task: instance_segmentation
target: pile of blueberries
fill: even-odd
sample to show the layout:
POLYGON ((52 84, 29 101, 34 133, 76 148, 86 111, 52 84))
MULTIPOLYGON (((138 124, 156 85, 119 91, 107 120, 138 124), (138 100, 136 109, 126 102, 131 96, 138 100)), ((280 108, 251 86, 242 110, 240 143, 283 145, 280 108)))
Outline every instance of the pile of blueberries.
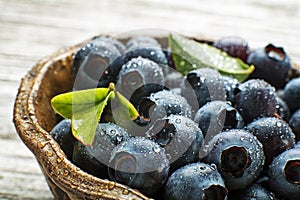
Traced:
POLYGON ((296 142, 300 140, 300 82, 299 73, 292 66, 289 58, 284 49, 270 44, 263 48, 251 50, 244 39, 236 36, 228 36, 215 41, 212 45, 245 62, 255 66, 255 70, 246 81, 239 83, 235 78, 221 75, 216 69, 206 68, 196 69, 183 76, 175 70, 171 49, 163 49, 157 40, 148 36, 137 36, 123 43, 113 37, 94 37, 74 55, 73 66, 75 81, 73 90, 79 90, 98 87, 108 87, 110 83, 114 83, 117 90, 130 100, 140 114, 137 120, 124 122, 117 120, 118 109, 109 103, 104 110, 97 128, 93 146, 86 146, 74 139, 71 130, 71 122, 67 119, 60 120, 50 133, 71 161, 86 172, 100 178, 115 181, 137 189, 147 196, 157 199, 189 199, 224 200, 222 199, 247 200, 300 199, 300 143, 296 142))

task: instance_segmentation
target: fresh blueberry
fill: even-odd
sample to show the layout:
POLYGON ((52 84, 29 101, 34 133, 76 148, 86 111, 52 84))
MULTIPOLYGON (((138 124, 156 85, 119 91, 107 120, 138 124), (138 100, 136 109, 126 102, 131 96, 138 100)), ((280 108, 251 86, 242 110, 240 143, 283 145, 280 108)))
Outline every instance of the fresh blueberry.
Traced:
POLYGON ((275 200, 277 199, 273 193, 269 191, 265 188, 257 184, 252 184, 246 188, 242 190, 232 191, 232 193, 229 192, 229 199, 236 200, 275 200))
POLYGON ((262 144, 258 140, 256 137, 247 131, 242 129, 231 129, 231 130, 222 132, 218 134, 208 142, 207 154, 204 158, 204 161, 216 164, 220 173, 224 179, 226 186, 229 190, 233 190, 240 189, 244 188, 251 184, 260 174, 263 168, 264 162, 265 157, 264 156, 262 144))
POLYGON ((248 77, 251 79, 255 78, 258 79, 262 79, 269 83, 276 88, 283 88, 287 82, 289 74, 292 68, 289 58, 282 47, 277 47, 269 43, 266 47, 257 49, 250 53, 248 59, 248 63, 254 65, 255 69, 253 73, 248 77))
POLYGON ((187 99, 192 108, 196 111, 202 106, 208 102, 216 100, 226 100, 226 93, 222 76, 218 71, 213 69, 207 68, 200 68, 202 69, 193 70, 188 73, 185 77, 181 85, 181 95, 187 99))
POLYGON ((276 112, 276 105, 277 105, 275 89, 271 85, 266 82, 262 80, 256 79, 251 79, 239 85, 237 91, 236 89, 236 93, 235 100, 236 106, 239 112, 243 117, 245 124, 249 123, 255 119, 262 117, 273 117, 276 112))
POLYGON ((286 121, 288 121, 290 117, 290 111, 285 101, 277 95, 276 94, 276 99, 277 103, 276 108, 276 112, 279 116, 282 119, 286 121))
POLYGON ((284 152, 275 158, 269 168, 269 177, 270 181, 269 182, 271 190, 279 197, 290 200, 300 200, 300 148, 293 148, 284 152))
POLYGON ((300 141, 300 109, 298 109, 291 117, 289 121, 289 124, 294 133, 296 137, 296 141, 300 141))
POLYGON ((226 188, 223 180, 221 176, 216 169, 214 164, 210 165, 203 163, 198 162, 198 163, 189 164, 177 170, 169 177, 164 189, 164 199, 167 200, 223 200, 227 199, 228 190, 226 188))
POLYGON ((220 49, 225 52, 226 52, 233 57, 239 58, 245 62, 247 62, 247 59, 250 52, 250 49, 246 40, 238 36, 225 36, 227 37, 223 37, 213 43, 213 46, 220 49))
POLYGON ((244 126, 243 118, 242 117, 236 109, 226 102, 222 101, 211 101, 206 104, 199 109, 196 114, 194 120, 199 126, 202 131, 203 131, 203 135, 204 135, 207 141, 223 130, 236 129, 243 128, 244 126))
POLYGON ((152 197, 158 194, 162 189, 167 179, 169 170, 169 163, 164 150, 156 143, 148 139, 140 137, 136 137, 123 142, 119 145, 113 149, 109 163, 109 177, 114 181, 125 184, 136 189, 137 189, 146 195, 152 197))
POLYGON ((148 98, 143 98, 140 103, 138 110, 139 110, 141 116, 145 119, 146 119, 150 120, 154 122, 156 120, 172 114, 181 115, 191 118, 192 113, 191 108, 192 107, 188 104, 186 99, 180 95, 168 90, 163 90, 151 94, 148 98))
POLYGON ((289 108, 292 113, 296 111, 298 109, 300 109, 300 100, 299 102, 300 96, 300 77, 298 78, 293 79, 287 83, 284 89, 284 99, 287 104, 289 108))
POLYGON ((100 178, 108 178, 108 165, 112 150, 119 144, 123 141, 127 141, 130 137, 126 130, 115 124, 111 123, 99 123, 96 132, 95 138, 92 146, 87 146, 77 141, 75 144, 73 156, 73 162, 79 167, 83 170, 91 174, 100 178))
POLYGON ((238 80, 232 77, 226 76, 222 76, 223 80, 224 88, 225 86, 226 96, 226 100, 234 104, 235 95, 235 91, 238 86, 239 82, 238 80))
POLYGON ((63 151, 66 155, 68 159, 72 159, 73 153, 74 144, 76 140, 73 135, 72 133, 71 126, 71 120, 69 119, 63 119, 63 120, 56 124, 54 128, 50 131, 50 134, 53 138, 60 146, 63 151))
POLYGON ((110 82, 116 82, 116 78, 123 63, 124 62, 120 52, 107 38, 101 38, 101 37, 93 40, 78 50, 74 56, 73 63, 73 70, 75 77, 74 90, 86 89, 90 88, 103 87, 107 87, 110 82))
POLYGON ((154 92, 158 91, 163 89, 164 82, 164 78, 162 70, 160 66, 154 62, 148 59, 140 57, 136 57, 138 58, 134 58, 122 66, 122 68, 119 74, 119 80, 116 86, 117 90, 123 94, 127 98, 131 100, 134 105, 138 104, 140 99, 143 96, 147 96, 154 92), (138 97, 134 96, 138 94, 138 97), (134 92, 138 91, 138 93, 134 92))
POLYGON ((198 161, 198 157, 200 149, 203 143, 203 138, 202 131, 198 128, 197 124, 190 119, 186 117, 177 115, 171 115, 155 122, 150 128, 146 135, 157 143, 164 148, 168 159, 170 164, 170 170, 171 172, 189 163, 198 161))
POLYGON ((267 168, 272 161, 274 157, 275 157, 284 151, 291 148, 295 145, 295 136, 288 124, 280 119, 273 117, 265 117, 256 120, 249 124, 246 128, 251 133, 256 136, 263 146, 265 157, 265 167, 267 168))

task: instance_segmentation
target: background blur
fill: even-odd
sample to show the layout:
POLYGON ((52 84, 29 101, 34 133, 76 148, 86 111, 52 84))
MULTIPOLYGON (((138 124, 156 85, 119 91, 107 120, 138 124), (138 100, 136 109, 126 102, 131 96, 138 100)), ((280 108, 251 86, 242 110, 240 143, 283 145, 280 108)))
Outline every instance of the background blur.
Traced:
POLYGON ((283 1, 273 0, 192 0, 185 1, 175 0, 88 0, 84 1, 76 0, 0 0, 0 137, 0 199, 52 199, 52 196, 46 184, 34 157, 21 141, 15 131, 12 121, 14 99, 21 79, 39 59, 61 48, 73 45, 96 35, 104 33, 109 34, 117 34, 147 28, 172 30, 187 35, 205 36, 215 39, 228 35, 239 35, 246 39, 252 48, 261 47, 269 43, 279 46, 283 46, 294 62, 300 63, 300 0, 287 0, 283 1))

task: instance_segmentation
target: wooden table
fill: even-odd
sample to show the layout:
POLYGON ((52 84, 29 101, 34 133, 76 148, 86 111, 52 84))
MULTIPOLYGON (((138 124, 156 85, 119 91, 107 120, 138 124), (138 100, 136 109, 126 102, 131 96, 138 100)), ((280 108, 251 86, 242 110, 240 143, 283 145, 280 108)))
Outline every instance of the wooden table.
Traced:
POLYGON ((300 63, 300 1, 296 0, 279 1, 275 0, 196 0, 183 1, 177 0, 104 0, 100 1, 94 0, 85 1, 75 0, 70 1, 64 0, 0 0, 0 137, 0 199, 53 199, 38 165, 33 155, 22 142, 17 135, 12 122, 12 117, 14 100, 21 79, 34 64, 41 58, 61 48, 74 44, 98 34, 103 33, 120 34, 138 29, 150 28, 171 30, 188 35, 204 35, 214 39, 227 35, 238 35, 246 38, 252 48, 264 46, 271 42, 276 45, 284 47, 294 62, 300 63))

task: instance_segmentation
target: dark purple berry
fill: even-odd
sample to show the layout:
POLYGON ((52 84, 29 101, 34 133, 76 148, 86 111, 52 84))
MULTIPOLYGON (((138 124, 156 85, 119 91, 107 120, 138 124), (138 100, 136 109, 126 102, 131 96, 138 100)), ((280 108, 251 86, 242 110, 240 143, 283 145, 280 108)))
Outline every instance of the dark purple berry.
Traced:
POLYGON ((203 160, 209 163, 214 163, 217 165, 218 169, 224 180, 227 188, 231 190, 241 189, 246 187, 256 180, 263 168, 264 162, 265 157, 264 156, 262 144, 258 141, 256 137, 247 131, 240 129, 231 129, 231 130, 219 133, 213 138, 209 142, 207 150, 205 147, 207 154, 203 160))
POLYGON ((186 117, 177 115, 171 115, 155 122, 150 128, 146 135, 157 143, 164 148, 168 159, 170 164, 170 171, 173 171, 189 163, 198 161, 199 152, 201 147, 203 143, 203 138, 202 131, 198 128, 197 124, 190 119, 186 117))
POLYGON ((177 170, 169 177, 164 190, 164 199, 169 200, 223 200, 227 199, 228 190, 226 188, 223 180, 221 176, 216 169, 215 165, 210 165, 203 163, 197 163, 189 164, 177 170))
POLYGON ((169 170, 169 163, 164 151, 159 145, 152 141, 141 137, 136 137, 123 142, 114 149, 113 149, 109 163, 109 177, 114 181, 125 184, 136 189, 137 189, 146 195, 152 197, 162 190, 163 186, 167 179, 169 170))
POLYGON ((287 83, 284 89, 284 99, 287 104, 289 108, 292 113, 296 111, 298 109, 300 109, 300 100, 299 102, 300 96, 300 77, 298 78, 293 79, 287 83))
MULTIPOLYGON (((276 112, 279 116, 282 119, 286 121, 288 121, 290 117, 290 111, 285 101, 277 95, 276 95, 276 99, 277 103, 276 108, 276 112)), ((277 94, 279 93, 275 93, 277 94)))
POLYGON ((294 133, 296 137, 296 141, 300 141, 300 109, 298 109, 291 117, 289 121, 289 124, 294 133))
POLYGON ((50 134, 53 138, 60 146, 63 151, 66 155, 68 159, 72 159, 73 153, 74 144, 76 140, 73 135, 72 133, 71 126, 71 120, 69 119, 64 119, 57 124, 55 126, 51 131, 50 134))
POLYGON ((269 177, 270 181, 269 182, 271 190, 279 197, 285 199, 292 200, 296 200, 300 199, 300 148, 294 148, 284 152, 275 158, 269 168, 269 177))
POLYGON ((257 184, 253 184, 242 190, 233 191, 230 193, 229 194, 229 199, 236 200, 275 200, 277 199, 273 193, 269 191, 265 188, 257 184))
POLYGON ((235 100, 236 106, 239 112, 243 117, 245 124, 249 123, 255 119, 262 117, 273 117, 276 112, 276 105, 277 105, 275 89, 271 85, 266 82, 262 80, 256 79, 251 79, 239 85, 236 91, 237 95, 236 93, 235 100))
POLYGON ((295 145, 295 136, 288 124, 280 119, 273 117, 265 117, 254 121, 245 128, 259 139, 258 140, 262 143, 264 151, 265 157, 265 168, 267 168, 272 161, 274 157, 275 157, 284 151, 291 148, 295 145))
POLYGON ((248 77, 251 78, 262 79, 269 83, 276 88, 284 88, 285 85, 288 79, 289 74, 292 68, 289 58, 282 47, 277 47, 269 43, 266 47, 257 49, 252 52, 251 53, 248 58, 248 63, 255 66, 255 71, 248 77))
POLYGON ((226 52, 233 57, 239 58, 245 62, 247 62, 247 59, 250 52, 250 49, 246 40, 238 36, 225 36, 227 37, 223 37, 218 40, 214 42, 213 46, 214 46, 219 49, 220 49, 225 52, 226 52))
POLYGON ((94 141, 92 146, 87 146, 77 141, 75 144, 73 156, 73 162, 79 167, 83 170, 91 174, 100 178, 108 178, 108 165, 112 150, 119 144, 124 141, 128 140, 130 136, 126 131, 126 130, 115 124, 111 123, 99 123, 96 132, 94 141))
POLYGON ((235 91, 238 86, 239 82, 237 79, 227 76, 222 76, 223 80, 224 88, 225 86, 226 96, 226 101, 228 101, 232 103, 233 105, 235 101, 235 91))

